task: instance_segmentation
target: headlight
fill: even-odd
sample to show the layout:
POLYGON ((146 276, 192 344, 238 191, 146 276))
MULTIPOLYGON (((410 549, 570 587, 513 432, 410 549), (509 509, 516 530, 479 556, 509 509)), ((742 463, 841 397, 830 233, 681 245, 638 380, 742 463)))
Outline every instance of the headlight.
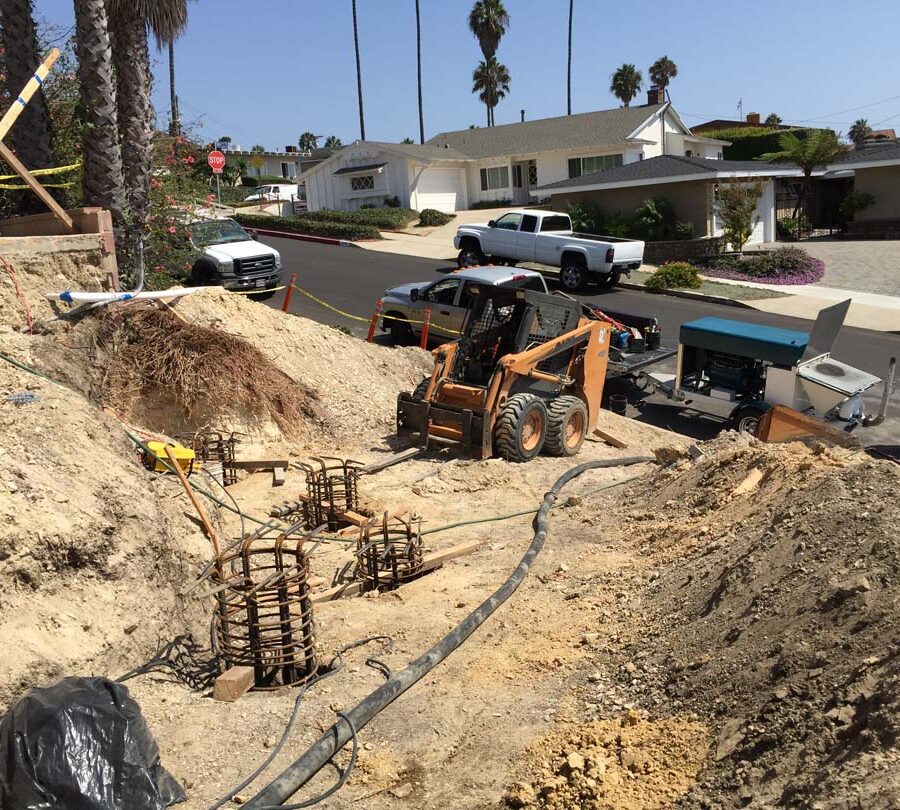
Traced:
POLYGON ((234 265, 233 259, 223 259, 218 262, 220 270, 228 272, 233 271, 234 265))
POLYGON ((274 258, 275 266, 276 269, 281 269, 282 267, 282 260, 280 254, 276 253, 274 258))

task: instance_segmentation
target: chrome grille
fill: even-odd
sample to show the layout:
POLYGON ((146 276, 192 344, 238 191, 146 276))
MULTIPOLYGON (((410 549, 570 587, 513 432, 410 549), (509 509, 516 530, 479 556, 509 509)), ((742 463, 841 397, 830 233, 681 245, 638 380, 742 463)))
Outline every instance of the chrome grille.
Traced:
POLYGON ((237 274, 254 274, 274 271, 275 267, 275 257, 270 255, 234 259, 234 272, 237 274))

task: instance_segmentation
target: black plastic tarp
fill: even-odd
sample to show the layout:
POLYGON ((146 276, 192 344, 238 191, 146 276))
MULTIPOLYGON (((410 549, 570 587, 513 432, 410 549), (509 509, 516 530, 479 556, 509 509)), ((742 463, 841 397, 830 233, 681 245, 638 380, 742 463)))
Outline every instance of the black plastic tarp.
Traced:
POLYGON ((16 703, 0 720, 0 810, 161 810, 186 799, 184 790, 161 765, 158 746, 138 706, 123 685, 102 678, 67 677, 49 686, 34 689, 16 703))

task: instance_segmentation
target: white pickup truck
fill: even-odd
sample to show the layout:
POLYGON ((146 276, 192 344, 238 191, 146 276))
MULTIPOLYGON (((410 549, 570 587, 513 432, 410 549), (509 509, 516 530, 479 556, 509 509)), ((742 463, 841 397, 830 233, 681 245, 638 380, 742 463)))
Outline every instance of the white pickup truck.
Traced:
POLYGON ((458 228, 453 245, 459 250, 458 265, 462 267, 484 264, 491 260, 495 263, 535 262, 560 268, 560 284, 567 291, 580 290, 590 279, 605 287, 613 287, 622 275, 640 267, 643 261, 644 241, 575 233, 569 216, 563 213, 531 209, 510 211, 489 223, 462 226, 458 228))

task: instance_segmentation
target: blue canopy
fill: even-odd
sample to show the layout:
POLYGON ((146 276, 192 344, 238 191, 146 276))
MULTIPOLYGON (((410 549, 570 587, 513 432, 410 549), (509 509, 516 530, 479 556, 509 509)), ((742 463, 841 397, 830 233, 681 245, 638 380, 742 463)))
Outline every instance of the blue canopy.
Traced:
POLYGON ((781 365, 794 365, 804 353, 809 339, 808 333, 714 317, 705 317, 682 325, 680 331, 680 343, 687 347, 695 347, 767 361, 781 365))

